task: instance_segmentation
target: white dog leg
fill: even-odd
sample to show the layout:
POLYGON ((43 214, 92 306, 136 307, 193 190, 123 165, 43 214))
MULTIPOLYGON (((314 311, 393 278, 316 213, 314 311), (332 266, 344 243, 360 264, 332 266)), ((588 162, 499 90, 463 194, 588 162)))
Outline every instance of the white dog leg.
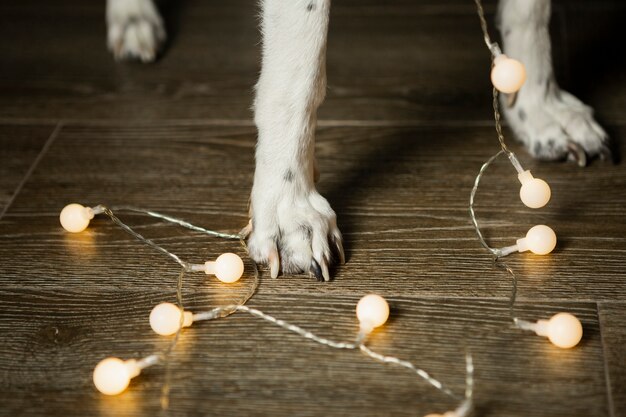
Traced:
POLYGON ((318 193, 315 187, 314 137, 316 122, 316 109, 323 100, 326 86, 325 73, 325 54, 330 0, 261 0, 263 47, 262 71, 256 87, 255 120, 258 130, 254 183, 251 196, 251 234, 248 239, 250 254, 255 261, 269 264, 272 277, 277 277, 281 265, 283 271, 294 273, 308 272, 320 279, 329 280, 328 266, 331 260, 331 244, 335 246, 339 256, 343 258, 341 235, 336 225, 336 217, 327 200, 318 193))
POLYGON ((594 119, 592 109, 569 93, 559 88, 554 76, 551 55, 551 46, 548 28, 551 7, 550 0, 501 0, 499 6, 499 27, 504 43, 504 50, 507 55, 520 61, 525 65, 527 72, 527 81, 519 92, 513 105, 509 107, 503 102, 504 112, 511 127, 533 156, 544 159, 559 159, 568 155, 577 159, 580 165, 584 165, 586 160, 585 152, 588 156, 598 155, 604 156, 610 153, 606 145, 607 135, 594 119))
POLYGON ((144 62, 154 61, 161 45, 166 40, 166 35, 163 22, 152 0, 107 0, 107 6, 106 15, 108 32, 107 39, 108 48, 112 51, 116 59, 139 59, 144 62))

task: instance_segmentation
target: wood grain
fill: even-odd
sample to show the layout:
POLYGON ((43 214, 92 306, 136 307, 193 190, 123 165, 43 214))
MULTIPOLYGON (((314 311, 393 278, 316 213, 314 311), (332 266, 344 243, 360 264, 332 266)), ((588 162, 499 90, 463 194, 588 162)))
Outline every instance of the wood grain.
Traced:
MULTIPOLYGON (((503 160, 488 171, 478 196, 477 211, 487 239, 495 246, 510 245, 534 224, 546 223, 556 230, 560 244, 549 258, 517 253, 506 260, 519 276, 515 315, 532 321, 562 311, 574 312, 584 323, 584 339, 578 348, 562 352, 541 338, 512 328, 508 303, 512 282, 492 264, 477 240, 467 213, 469 192, 480 165, 498 149, 491 119, 486 58, 471 0, 334 0, 328 48, 329 97, 321 109, 316 152, 322 173, 319 189, 337 210, 349 261, 333 271, 334 281, 323 285, 304 275, 263 279, 250 305, 333 339, 351 338, 355 330, 354 305, 361 295, 375 291, 391 300, 391 321, 371 336, 370 347, 417 362, 460 394, 464 387, 464 350, 470 349, 476 362, 476 416, 618 417, 626 413, 624 323, 626 292, 626 168, 595 161, 583 171, 572 164, 533 162, 519 146, 513 145, 526 167, 552 184, 553 201, 541 211, 528 210, 519 203, 515 171, 503 160)), ((58 122, 65 124, 0 220, 0 416, 133 416, 161 414, 158 397, 166 372, 160 365, 146 370, 121 397, 106 398, 93 390, 92 367, 105 356, 138 357, 166 348, 168 341, 153 335, 146 322, 150 309, 160 301, 174 301, 178 266, 130 237, 99 215, 83 234, 69 235, 58 226, 58 212, 69 202, 137 205, 181 217, 207 227, 235 233, 245 224, 256 134, 251 119, 252 88, 259 70, 257 3, 249 0, 171 2, 165 14, 171 37, 165 53, 156 64, 115 63, 105 50, 104 2, 26 0, 0 3, 0 143, 0 211, 5 206, 58 122)), ((172 357, 171 416, 324 416, 419 416, 453 408, 456 403, 404 370, 379 364, 356 352, 338 351, 318 346, 243 313, 187 329, 172 357)), ((626 5, 615 0, 596 2, 555 0, 551 28, 559 83, 593 105, 618 147, 623 143, 626 88, 622 23, 626 17, 626 5)), ((225 251, 241 251, 238 243, 209 238, 136 215, 119 214, 138 231, 191 262, 203 262, 225 251)), ((227 287, 202 274, 187 274, 184 289, 185 306, 196 311, 236 301, 250 284, 251 262, 246 261, 246 274, 239 283, 227 287)), ((489 0, 486 12, 492 17, 496 2, 489 0)))
MULTIPOLYGON (((374 362, 356 352, 338 351, 313 344, 240 312, 234 316, 215 322, 198 323, 184 333, 172 359, 173 371, 171 401, 173 415, 203 414, 280 415, 320 415, 412 416, 453 407, 455 403, 403 369, 374 362)), ((585 338, 580 348, 563 353, 545 340, 511 328, 506 303, 494 301, 460 300, 429 300, 407 297, 391 297, 392 321, 371 336, 370 348, 415 361, 459 393, 463 391, 464 349, 471 349, 477 368, 476 397, 490 400, 479 402, 480 416, 561 416, 565 404, 571 416, 606 416, 603 358, 595 304, 520 304, 516 310, 526 318, 541 318, 563 309, 577 313, 585 325, 585 338), (552 394, 549 403, 542 400, 548 390, 552 394)), ((93 367, 103 356, 115 355, 127 358, 144 355, 166 348, 168 341, 151 333, 147 321, 148 312, 156 302, 173 299, 170 291, 106 291, 18 289, 4 288, 0 293, 4 308, 0 315, 0 363, 4 410, 30 415, 61 413, 71 414, 76 403, 101 415, 139 415, 158 412, 159 391, 165 369, 155 366, 133 381, 131 389, 115 401, 95 394, 89 375, 93 367), (27 392, 39 392, 36 401, 27 392)), ((258 296, 249 304, 330 338, 349 339, 356 329, 354 308, 357 296, 282 296, 258 296)), ((188 309, 210 308, 216 304, 202 291, 187 291, 188 309)))
MULTIPOLYGON (((155 288, 172 284, 154 272, 164 268, 175 273, 177 266, 153 253, 104 219, 95 221, 88 235, 67 235, 58 225, 58 210, 73 200, 89 204, 131 204, 176 215, 205 226, 236 233, 246 223, 247 200, 252 180, 254 129, 245 127, 162 126, 144 127, 118 127, 66 126, 16 200, 2 223, 5 232, 0 239, 3 272, 27 287, 81 285, 85 268, 98 275, 118 275, 120 286, 155 288), (38 272, 52 264, 60 273, 44 276, 38 272), (33 267, 30 273, 19 270, 25 262, 33 267), (80 256, 86 244, 90 255, 80 256), (16 242, 30 250, 16 249, 16 242)), ((319 187, 335 208, 345 237, 350 266, 337 269, 335 285, 320 285, 305 277, 283 278, 273 291, 340 293, 366 291, 436 297, 509 297, 510 278, 491 266, 490 257, 478 243, 467 213, 469 191, 480 164, 495 150, 492 128, 371 127, 320 128, 317 153, 323 175, 319 187)), ((600 300, 620 299, 626 295, 626 287, 617 284, 626 269, 623 232, 626 226, 621 208, 626 202, 626 177, 623 166, 595 163, 583 171, 571 164, 550 164, 533 162, 520 152, 524 164, 551 183, 554 196, 549 206, 537 212, 525 208, 518 200, 516 172, 503 160, 488 173, 478 196, 477 213, 493 246, 505 246, 513 243, 535 224, 551 224, 559 234, 559 248, 550 258, 524 254, 506 260, 520 274, 519 299, 600 300)), ((188 257, 211 257, 238 244, 219 242, 170 227, 146 228, 156 222, 132 216, 128 219, 162 244, 188 257)))
MULTIPOLYGON (((252 88, 259 70, 259 57, 256 1, 244 0, 208 4, 200 1, 173 2, 169 19, 174 34, 165 55, 155 65, 123 64, 115 63, 105 47, 104 13, 100 4, 87 5, 75 0, 66 2, 66 7, 49 7, 33 1, 0 5, 0 36, 16 41, 1 43, 0 52, 7 63, 0 68, 0 119, 25 118, 49 118, 75 120, 251 119, 252 88), (38 31, 22 31, 36 18, 38 31), (37 4, 38 14, 32 12, 33 4, 37 4)), ((469 1, 435 2, 352 2, 337 1, 333 3, 328 48, 328 69, 329 87, 326 101, 318 113, 321 120, 426 120, 444 123, 451 121, 490 120, 488 54, 482 42, 473 5, 469 1)), ((558 72, 567 87, 573 87, 593 106, 601 109, 605 120, 623 123, 622 105, 626 96, 619 72, 613 77, 601 77, 603 87, 596 90, 597 78, 579 78, 569 83, 567 60, 590 60, 591 50, 585 55, 572 46, 566 47, 563 37, 570 14, 567 7, 555 7, 552 31, 558 72)), ((626 8, 614 6, 609 23, 604 8, 585 10, 584 24, 572 26, 593 40, 596 28, 602 24, 613 51, 621 51, 619 28, 611 22, 624 20, 626 8)), ((603 53, 602 69, 619 62, 619 53, 603 53)))

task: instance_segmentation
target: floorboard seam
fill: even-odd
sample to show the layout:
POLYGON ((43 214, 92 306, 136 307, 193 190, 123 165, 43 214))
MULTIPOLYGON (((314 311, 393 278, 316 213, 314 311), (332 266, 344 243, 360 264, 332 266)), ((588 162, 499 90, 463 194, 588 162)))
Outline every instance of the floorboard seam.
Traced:
POLYGON ((56 138, 59 134, 63 127, 63 121, 58 121, 55 127, 50 135, 44 144, 37 156, 20 182, 11 196, 9 200, 0 214, 0 220, 2 220, 5 215, 26 183, 29 179, 34 171, 49 149, 56 138))
POLYGON ((603 327, 603 320, 601 316, 600 308, 600 302, 597 302, 596 305, 598 317, 598 327, 599 325, 601 343, 605 377, 607 394, 607 400, 609 409, 609 413, 610 417, 615 417, 615 412, 612 394, 612 390, 607 357, 607 352, 605 340, 604 336, 605 334, 603 327))

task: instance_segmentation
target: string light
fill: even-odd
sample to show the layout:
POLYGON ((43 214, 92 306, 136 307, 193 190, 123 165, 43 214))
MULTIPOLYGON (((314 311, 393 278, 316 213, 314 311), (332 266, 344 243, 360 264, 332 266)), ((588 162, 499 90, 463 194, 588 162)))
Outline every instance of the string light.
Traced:
POLYGON ((152 355, 139 361, 133 359, 125 361, 112 357, 106 358, 99 362, 95 368, 93 374, 93 380, 96 387, 101 393, 108 395, 117 395, 124 391, 128 386, 131 379, 139 375, 143 369, 154 364, 158 361, 158 356, 152 355))
POLYGON ((242 259, 237 255, 233 253, 224 253, 217 258, 216 261, 208 261, 201 265, 191 265, 192 271, 203 271, 208 275, 213 274, 221 281, 225 283, 233 283, 239 280, 243 274, 244 270, 244 265, 242 259))
POLYGON ((561 312, 553 316, 548 320, 539 320, 534 323, 519 319, 515 319, 515 323, 518 328, 525 330, 534 331, 537 335, 547 337, 551 343, 560 348, 567 349, 576 346, 582 338, 583 334, 583 329, 580 320, 570 313, 561 312))
POLYGON ((81 232, 87 228, 90 222, 90 220, 94 218, 95 214, 100 214, 90 207, 85 207, 76 203, 65 205, 60 214, 60 222, 63 228, 69 232, 76 233, 81 232))
MULTIPOLYGON (((93 381, 99 391, 107 395, 117 395, 127 388, 131 379, 139 375, 144 368, 161 363, 166 363, 166 378, 162 392, 162 406, 166 409, 169 376, 168 355, 175 345, 182 329, 196 322, 222 318, 239 311, 246 313, 297 334, 308 340, 331 348, 342 349, 357 349, 367 356, 381 362, 403 367, 413 372, 437 389, 461 402, 456 409, 440 414, 430 414, 425 417, 468 417, 473 410, 473 363, 470 355, 466 354, 466 374, 465 395, 461 397, 455 394, 438 380, 412 363, 396 357, 383 355, 370 349, 365 343, 372 330, 385 324, 389 316, 389 305, 383 297, 375 294, 369 294, 361 298, 356 305, 356 315, 359 322, 359 329, 353 342, 338 342, 318 336, 298 326, 284 321, 245 305, 258 287, 258 271, 255 264, 253 284, 239 303, 215 308, 207 311, 195 313, 184 310, 182 303, 182 280, 185 273, 195 271, 215 275, 221 282, 230 283, 238 281, 244 273, 243 259, 233 253, 224 253, 215 260, 199 264, 188 263, 135 231, 120 220, 111 209, 101 205, 90 208, 74 203, 65 207, 60 214, 60 220, 64 229, 73 233, 84 231, 96 214, 104 213, 116 224, 139 240, 174 260, 181 266, 177 289, 177 305, 170 303, 161 303, 153 308, 149 316, 150 327, 158 334, 165 336, 176 335, 166 352, 160 355, 154 354, 141 359, 122 360, 117 358, 105 358, 94 368, 93 381)), ((498 249, 489 247, 481 232, 474 211, 474 200, 480 180, 488 166, 501 154, 506 154, 517 173, 521 184, 520 197, 523 203, 530 208, 540 208, 547 204, 551 196, 550 188, 546 182, 533 176, 528 170, 524 170, 514 153, 509 150, 504 141, 498 106, 498 91, 509 94, 517 92, 523 85, 526 75, 523 64, 502 54, 498 45, 490 40, 480 0, 475 0, 486 43, 492 55, 493 106, 496 129, 501 150, 482 166, 476 178, 470 197, 470 216, 481 244, 494 255, 494 263, 508 272, 513 279, 513 288, 510 302, 513 322, 519 329, 533 331, 538 335, 546 337, 555 345, 562 348, 570 348, 578 344, 582 337, 582 326, 576 317, 568 313, 558 313, 548 320, 526 321, 513 316, 512 309, 515 299, 517 283, 513 270, 501 262, 500 258, 516 251, 521 252, 528 250, 541 255, 550 253, 556 245, 556 234, 548 226, 540 225, 532 227, 525 237, 517 240, 516 245, 498 249)), ((126 210, 146 215, 215 237, 240 240, 245 249, 242 235, 215 232, 163 214, 131 207, 119 207, 118 210, 126 210)))
POLYGON ((189 327, 193 322, 193 314, 186 311, 182 312, 179 307, 171 303, 161 303, 153 308, 150 314, 149 319, 150 326, 157 334, 166 336, 174 334, 180 329, 182 321, 182 327, 189 327), (182 320, 181 321, 181 314, 183 315, 182 320))
POLYGON ((505 144, 501 126, 498 99, 498 91, 506 93, 515 93, 522 87, 526 76, 523 65, 501 53, 499 46, 490 40, 481 0, 475 0, 485 42, 492 55, 493 65, 491 76, 494 85, 493 96, 493 107, 496 130, 501 147, 500 151, 483 164, 475 180, 470 196, 469 212, 472 223, 482 245, 494 255, 494 264, 505 270, 511 276, 513 283, 510 301, 511 315, 515 326, 521 329, 533 331, 538 335, 547 337, 555 345, 562 348, 570 348, 576 346, 582 338, 583 330, 580 321, 571 313, 560 313, 547 320, 540 320, 534 323, 514 317, 513 310, 517 288, 517 279, 512 269, 507 265, 501 262, 500 258, 516 251, 521 252, 528 251, 545 256, 555 248, 557 241, 555 232, 545 224, 532 227, 524 238, 518 239, 515 245, 499 249, 491 248, 484 239, 477 222, 474 209, 474 201, 480 180, 488 166, 501 154, 505 153, 518 173, 518 178, 521 184, 520 198, 525 205, 531 208, 541 208, 547 204, 551 196, 550 186, 544 181, 533 177, 529 170, 524 170, 515 155, 505 144))
POLYGON ((524 65, 520 61, 510 58, 504 54, 500 54, 495 57, 493 61, 493 67, 491 73, 491 80, 495 88, 499 90, 500 92, 509 94, 518 92, 526 80, 526 73, 524 65))
POLYGON ((383 325, 387 320, 389 316, 389 308, 388 304, 384 298, 375 294, 369 294, 360 299, 356 307, 356 314, 362 329, 372 329, 383 325))
POLYGON ((551 195, 551 191, 549 186, 543 179, 534 178, 529 170, 526 170, 519 174, 518 173, 518 178, 521 183, 520 194, 520 198, 524 204, 530 208, 540 208, 544 206, 549 202, 551 195))
MULTIPOLYGON (((104 213, 116 224, 139 240, 171 258, 182 267, 177 286, 178 306, 167 302, 161 303, 153 308, 149 316, 150 327, 158 334, 164 336, 176 335, 165 353, 160 355, 154 354, 138 360, 132 359, 126 361, 116 358, 107 358, 98 363, 93 372, 93 380, 97 390, 106 395, 117 395, 124 391, 129 385, 131 379, 139 375, 144 368, 164 362, 166 367, 166 381, 163 386, 161 402, 163 408, 167 408, 169 370, 167 358, 175 344, 182 329, 196 322, 223 318, 235 312, 244 312, 295 333, 309 340, 331 348, 342 349, 357 349, 367 356, 381 362, 403 367, 413 372, 437 389, 455 399, 459 397, 424 370, 407 361, 375 352, 365 345, 365 341, 373 329, 381 326, 387 321, 389 314, 389 305, 383 297, 372 293, 362 297, 357 304, 356 311, 359 322, 359 330, 353 342, 338 342, 318 336, 300 327, 276 318, 261 311, 244 305, 255 292, 258 285, 258 271, 255 264, 253 283, 247 294, 239 303, 215 308, 211 310, 194 314, 182 308, 182 280, 185 272, 198 271, 214 274, 223 282, 233 282, 238 280, 244 271, 243 261, 238 255, 231 253, 222 254, 215 261, 202 264, 192 264, 184 261, 174 254, 138 233, 119 219, 110 208, 100 205, 90 208, 75 204, 72 210, 79 214, 87 209, 94 213, 104 213)), ((245 247, 242 236, 216 232, 193 225, 185 221, 155 212, 132 207, 119 207, 115 210, 126 210, 150 216, 216 237, 240 240, 245 247)), ((473 366, 471 362, 471 356, 467 355, 466 395, 462 404, 463 410, 471 408, 471 402, 473 366)))

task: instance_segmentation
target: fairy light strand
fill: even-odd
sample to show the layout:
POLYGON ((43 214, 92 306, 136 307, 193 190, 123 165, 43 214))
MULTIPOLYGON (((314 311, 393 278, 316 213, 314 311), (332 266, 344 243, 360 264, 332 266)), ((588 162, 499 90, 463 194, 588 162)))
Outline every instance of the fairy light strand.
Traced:
POLYGON ((499 259, 517 251, 521 252, 528 250, 539 255, 550 253, 556 245, 556 235, 552 229, 545 225, 538 225, 531 228, 524 238, 518 239, 516 244, 502 248, 493 248, 488 245, 479 227, 474 208, 475 198, 481 178, 489 166, 502 154, 506 154, 518 174, 518 178, 522 185, 520 189, 520 198, 525 205, 531 208, 542 208, 549 200, 551 196, 550 188, 545 181, 533 177, 530 171, 525 171, 514 153, 507 147, 502 130, 499 106, 499 90, 514 94, 521 88, 526 76, 524 67, 521 63, 504 55, 497 44, 491 41, 488 31, 481 0, 475 0, 478 15, 485 42, 492 55, 492 72, 491 77, 494 84, 492 102, 496 132, 501 150, 482 165, 476 178, 470 194, 469 211, 471 221, 481 244, 493 255, 494 266, 505 271, 511 278, 512 287, 509 299, 509 312, 514 326, 522 330, 533 331, 538 335, 548 337, 553 344, 561 348, 570 348, 578 344, 582 336, 582 327, 580 321, 574 316, 568 313, 559 313, 546 320, 531 322, 517 318, 514 313, 514 307, 517 295, 517 277, 512 268, 499 259), (503 71, 513 71, 513 77, 502 76, 503 71))
MULTIPOLYGON (((178 341, 183 328, 191 325, 195 322, 218 319, 237 312, 243 312, 294 333, 305 339, 324 346, 337 349, 359 350, 365 355, 377 361, 406 368, 440 391, 461 402, 455 410, 428 416, 467 417, 473 410, 474 364, 470 354, 466 352, 466 373, 464 398, 458 396, 427 372, 411 362, 392 356, 383 355, 372 350, 365 343, 373 329, 385 323, 389 314, 387 302, 379 296, 371 294, 362 298, 357 306, 357 316, 361 324, 353 342, 338 342, 317 335, 305 329, 245 305, 257 290, 259 283, 259 273, 257 265, 252 261, 254 271, 252 284, 240 302, 214 308, 208 311, 192 313, 185 311, 182 294, 183 282, 186 272, 204 271, 227 283, 236 281, 243 272, 242 260, 233 254, 222 254, 216 261, 203 264, 191 264, 137 232, 123 222, 108 208, 102 205, 91 208, 70 203, 61 213, 61 223, 68 231, 77 232, 83 231, 95 214, 104 213, 116 224, 132 236, 173 260, 181 266, 176 288, 176 306, 168 303, 157 304, 150 316, 150 326, 160 335, 175 335, 163 353, 150 355, 138 360, 121 361, 115 358, 109 358, 100 362, 94 371, 94 382, 103 393, 114 394, 121 392, 127 387, 130 379, 138 375, 142 369, 161 363, 165 364, 165 378, 161 393, 161 405, 163 409, 168 409, 171 372, 170 356, 178 341), (239 259, 241 267, 227 269, 226 278, 220 259, 225 255, 231 255, 239 259)), ((504 55, 497 43, 491 41, 481 0, 475 0, 483 36, 492 58, 492 105, 496 132, 501 150, 482 165, 476 177, 470 194, 469 211, 471 220, 481 245, 493 255, 494 266, 504 270, 512 279, 512 288, 509 300, 509 309, 512 321, 517 328, 532 331, 539 335, 548 337, 556 346, 567 348, 576 345, 582 335, 582 328, 577 318, 567 313, 560 313, 547 320, 529 322, 515 317, 514 309, 517 293, 517 278, 514 272, 501 258, 514 252, 529 250, 538 254, 550 253, 556 243, 556 236, 550 227, 539 225, 530 229, 525 238, 517 239, 517 244, 501 248, 490 247, 480 229, 475 212, 475 199, 481 179, 490 165, 501 155, 505 154, 517 172, 521 183, 520 198, 528 207, 535 208, 543 207, 550 198, 551 192, 546 182, 533 177, 529 170, 524 170, 516 156, 506 145, 501 123, 501 116, 499 108, 499 92, 515 94, 525 80, 525 69, 521 63, 504 55)), ((119 206, 112 209, 145 215, 214 237, 239 240, 246 253, 245 232, 231 234, 212 231, 171 216, 130 206, 119 206)))
MULTIPOLYGON (((217 319, 225 317, 236 312, 244 312, 301 336, 306 339, 327 347, 338 349, 360 350, 364 355, 383 363, 396 365, 410 370, 429 384, 454 399, 459 401, 461 398, 427 372, 411 362, 392 356, 384 355, 374 351, 364 344, 373 328, 385 322, 389 311, 380 322, 362 322, 359 330, 353 342, 339 342, 319 336, 299 326, 292 324, 256 309, 245 305, 255 292, 259 284, 259 274, 257 265, 252 261, 254 270, 253 282, 245 296, 237 303, 219 307, 206 311, 192 314, 192 322, 217 319)), ((130 368, 129 379, 139 374, 142 369, 158 364, 164 364, 165 374, 160 401, 162 409, 168 409, 171 374, 171 354, 177 344, 184 326, 185 312, 182 293, 184 276, 187 272, 196 271, 197 265, 187 262, 134 230, 120 219, 111 209, 103 205, 98 205, 93 208, 83 208, 94 214, 105 214, 117 225, 132 236, 173 260, 181 266, 176 287, 176 299, 179 312, 178 324, 174 337, 162 353, 150 355, 142 359, 123 362, 130 368)), ((243 248, 247 251, 245 242, 240 235, 217 232, 194 225, 184 220, 152 211, 128 206, 113 207, 117 211, 123 210, 145 215, 215 237, 229 239, 239 239, 243 248)), ((473 380, 473 366, 469 354, 466 358, 466 379, 465 398, 455 412, 457 417, 465 417, 471 408, 471 396, 473 380)))

